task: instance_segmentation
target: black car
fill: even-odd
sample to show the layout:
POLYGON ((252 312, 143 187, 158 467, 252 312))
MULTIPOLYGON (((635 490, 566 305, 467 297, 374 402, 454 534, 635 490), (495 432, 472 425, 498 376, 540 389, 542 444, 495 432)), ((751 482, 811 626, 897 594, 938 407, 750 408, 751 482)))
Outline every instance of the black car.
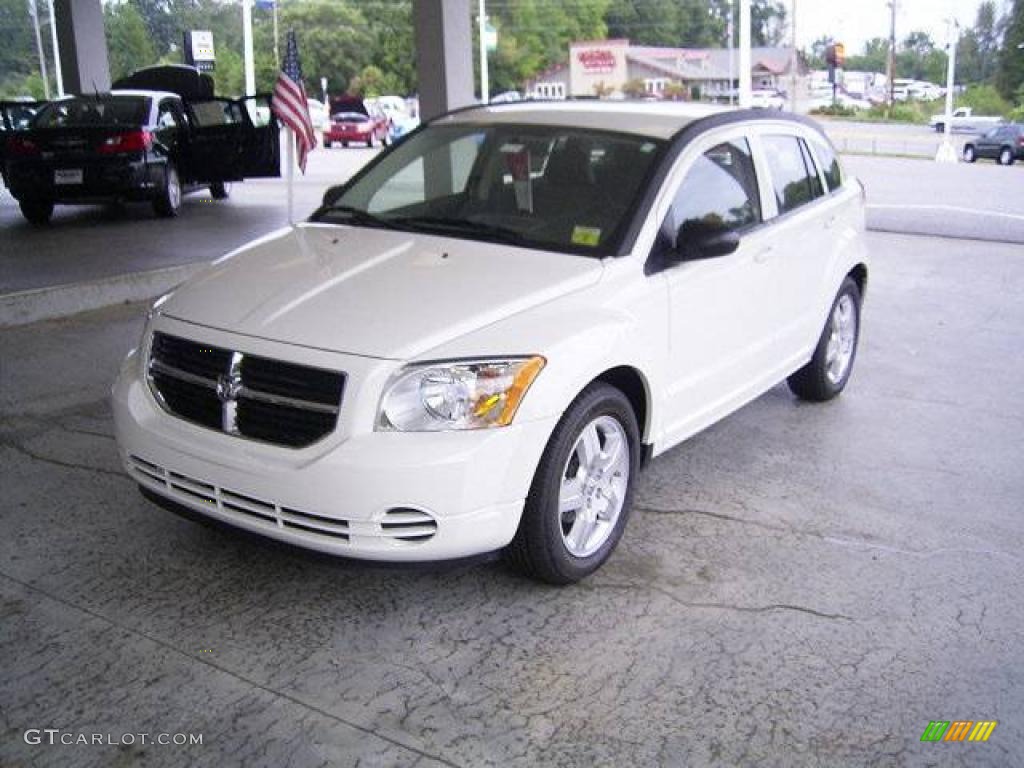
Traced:
POLYGON ((963 152, 964 161, 972 163, 979 158, 988 158, 995 159, 1000 165, 1011 165, 1016 159, 1024 159, 1024 125, 1008 123, 996 127, 966 143, 963 152))
POLYGON ((109 201, 150 201, 159 216, 176 216, 184 191, 207 186, 215 199, 228 196, 227 183, 251 177, 280 176, 278 129, 266 97, 233 100, 214 97, 210 78, 189 67, 150 67, 116 83, 110 92, 75 96, 45 103, 32 118, 27 130, 10 132, 6 144, 6 181, 26 218, 37 225, 50 221, 55 204, 109 201))

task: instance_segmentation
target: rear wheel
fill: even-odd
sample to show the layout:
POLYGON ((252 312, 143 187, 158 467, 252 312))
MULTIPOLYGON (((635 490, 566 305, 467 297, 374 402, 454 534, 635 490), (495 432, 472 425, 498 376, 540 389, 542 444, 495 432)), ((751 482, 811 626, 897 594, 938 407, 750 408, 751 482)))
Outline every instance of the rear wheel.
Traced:
POLYGON ((937 123, 935 126, 935 131, 938 133, 943 133, 945 129, 945 124, 943 123, 937 123))
POLYGON ((40 226, 50 223, 54 209, 54 202, 50 200, 36 200, 28 199, 19 201, 19 206, 25 218, 34 225, 40 226))
POLYGON ((861 294, 855 281, 848 276, 843 282, 833 304, 811 361, 788 378, 787 383, 792 392, 801 399, 820 402, 835 398, 845 387, 851 374, 859 341, 861 294))
POLYGON ((181 183, 176 168, 171 164, 166 164, 165 169, 163 187, 158 195, 153 201, 153 208, 157 215, 163 217, 176 217, 180 209, 182 194, 181 183))
POLYGON ((209 190, 212 198, 216 200, 223 200, 228 198, 230 194, 230 184, 226 184, 225 182, 214 182, 210 184, 209 190))
POLYGON ((998 160, 1001 165, 1009 166, 1013 164, 1015 159, 1012 149, 1008 147, 1004 147, 1000 152, 998 160))
POLYGON ((587 387, 570 406, 553 432, 537 469, 515 537, 505 552, 506 559, 515 569, 535 579, 560 585, 576 582, 597 570, 610 556, 619 542, 628 519, 638 467, 640 436, 632 406, 620 390, 599 381, 587 387))
POLYGON ((975 148, 971 145, 966 145, 963 152, 963 157, 966 162, 973 163, 977 160, 975 148))

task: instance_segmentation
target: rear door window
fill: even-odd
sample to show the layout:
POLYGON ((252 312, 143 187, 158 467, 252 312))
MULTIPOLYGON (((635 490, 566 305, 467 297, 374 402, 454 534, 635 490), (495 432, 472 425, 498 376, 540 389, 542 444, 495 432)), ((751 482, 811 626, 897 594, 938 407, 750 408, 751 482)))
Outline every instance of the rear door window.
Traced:
POLYGON ((823 172, 829 192, 836 191, 842 184, 842 172, 837 155, 833 148, 823 142, 815 141, 812 144, 812 148, 818 159, 819 164, 823 172))
POLYGON ((768 135, 763 137, 763 144, 779 213, 784 214, 812 201, 822 194, 821 184, 813 163, 808 167, 809 156, 803 146, 802 140, 792 135, 768 135))

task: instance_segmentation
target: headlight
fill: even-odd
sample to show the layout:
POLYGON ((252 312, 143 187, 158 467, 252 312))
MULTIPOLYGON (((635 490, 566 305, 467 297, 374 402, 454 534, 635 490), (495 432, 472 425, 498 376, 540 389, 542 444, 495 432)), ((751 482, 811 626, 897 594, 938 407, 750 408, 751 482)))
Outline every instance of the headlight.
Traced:
POLYGON ((411 366, 400 371, 385 390, 376 424, 380 431, 433 431, 475 429, 506 426, 511 422, 526 392, 546 363, 542 356, 520 358, 456 361, 411 366))

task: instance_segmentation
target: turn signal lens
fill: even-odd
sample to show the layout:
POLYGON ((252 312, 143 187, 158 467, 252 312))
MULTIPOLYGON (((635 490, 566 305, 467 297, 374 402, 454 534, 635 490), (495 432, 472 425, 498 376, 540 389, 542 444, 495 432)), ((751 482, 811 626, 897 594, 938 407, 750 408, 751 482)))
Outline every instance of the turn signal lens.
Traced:
POLYGON ((40 155, 40 150, 37 144, 29 139, 21 137, 11 137, 7 142, 8 153, 12 156, 26 157, 40 155))
POLYGON ((152 145, 154 136, 151 132, 142 130, 117 133, 106 137, 96 149, 101 154, 115 154, 147 151, 152 145))

